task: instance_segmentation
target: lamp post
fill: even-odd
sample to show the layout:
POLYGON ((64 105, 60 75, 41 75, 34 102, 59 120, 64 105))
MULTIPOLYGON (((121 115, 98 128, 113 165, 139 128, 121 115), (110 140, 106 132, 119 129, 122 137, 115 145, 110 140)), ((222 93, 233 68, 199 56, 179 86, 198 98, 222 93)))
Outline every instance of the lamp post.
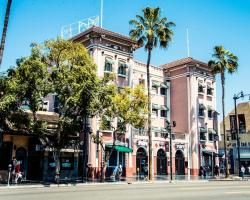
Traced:
POLYGON ((170 144, 170 179, 171 183, 173 179, 172 162, 172 138, 173 140, 172 135, 172 127, 175 127, 176 126, 176 122, 174 120, 172 126, 168 120, 166 120, 167 126, 166 128, 168 133, 166 134, 166 138, 167 138, 169 134, 170 144))
POLYGON ((242 90, 241 92, 236 95, 235 93, 233 98, 234 100, 235 117, 235 123, 236 135, 237 143, 238 159, 238 173, 240 177, 241 168, 240 165, 241 161, 240 152, 240 143, 239 132, 238 121, 237 106, 237 100, 241 98, 244 98, 245 96, 249 96, 249 101, 250 99, 250 94, 244 94, 242 90))

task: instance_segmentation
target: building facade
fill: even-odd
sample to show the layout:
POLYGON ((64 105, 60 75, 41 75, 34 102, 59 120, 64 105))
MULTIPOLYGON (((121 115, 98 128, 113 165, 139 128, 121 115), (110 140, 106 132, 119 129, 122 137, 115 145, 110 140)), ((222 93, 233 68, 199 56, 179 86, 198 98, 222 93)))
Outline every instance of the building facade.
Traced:
MULTIPOLYGON (((239 103, 237 106, 238 125, 240 142, 240 165, 245 167, 247 175, 248 174, 250 174, 250 102, 245 102, 243 103, 239 103)), ((235 111, 234 109, 229 112, 225 118, 226 131, 227 139, 228 139, 227 144, 229 167, 229 169, 230 173, 234 174, 238 174, 238 170, 239 162, 238 157, 237 138, 236 125, 235 111)), ((224 138, 222 122, 220 124, 221 129, 221 133, 222 139, 219 144, 219 149, 223 155, 224 153, 224 138)))
MULTIPOLYGON (((152 103, 152 109, 153 161, 153 169, 155 175, 168 175, 170 172, 170 147, 169 138, 166 137, 166 120, 171 122, 176 120, 177 126, 173 129, 172 160, 172 165, 173 173, 177 175, 188 175, 186 174, 198 175, 199 166, 206 166, 208 170, 218 163, 217 159, 218 147, 216 100, 216 93, 215 80, 206 63, 190 58, 186 58, 160 66, 150 66, 150 76, 151 80, 150 84, 152 103)), ((146 64, 135 60, 133 53, 136 49, 136 43, 126 36, 94 26, 72 38, 73 41, 82 43, 86 47, 97 66, 97 73, 99 77, 103 77, 105 73, 113 73, 116 75, 115 84, 120 88, 127 86, 132 88, 139 84, 143 85, 147 90, 147 83, 146 64)), ((115 141, 117 146, 109 159, 106 176, 109 177, 117 166, 121 164, 123 168, 123 176, 130 177, 145 174, 145 168, 148 162, 148 138, 146 128, 138 129, 128 126, 125 136, 119 141, 115 141)), ((103 139, 105 148, 104 150, 98 145, 93 142, 89 136, 88 141, 88 154, 89 178, 99 178, 103 164, 104 156, 110 149, 113 139, 112 130, 100 130, 100 119, 95 117, 90 120, 90 125, 93 133, 101 135, 103 139)), ((70 161, 72 164, 65 177, 70 176, 78 177, 82 175, 82 152, 73 152, 72 157, 64 160, 70 161)), ((53 112, 56 102, 55 96, 50 95, 43 99, 44 103, 40 109, 44 112, 53 112)), ((44 152, 45 160, 40 164, 47 167, 42 168, 43 174, 49 173, 49 152, 44 152)), ((28 141, 24 146, 28 148, 28 141)), ((9 140, 6 136, 5 141, 9 140)))
POLYGON ((218 132, 217 123, 216 100, 216 88, 215 79, 206 63, 188 57, 183 59, 166 64, 162 66, 164 70, 166 81, 170 81, 170 119, 176 121, 177 125, 174 129, 176 137, 182 137, 186 139, 188 144, 184 149, 184 153, 185 161, 187 164, 191 174, 198 175, 198 172, 201 165, 209 171, 219 162, 216 158, 218 151, 218 132))

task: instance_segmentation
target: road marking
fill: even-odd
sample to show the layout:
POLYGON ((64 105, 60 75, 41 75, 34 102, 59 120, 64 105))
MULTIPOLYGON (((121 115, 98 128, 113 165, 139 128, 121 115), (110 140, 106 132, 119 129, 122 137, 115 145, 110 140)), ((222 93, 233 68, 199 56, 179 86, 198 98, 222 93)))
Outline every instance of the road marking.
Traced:
POLYGON ((250 192, 250 191, 232 191, 228 192, 225 192, 225 194, 249 194, 250 192))

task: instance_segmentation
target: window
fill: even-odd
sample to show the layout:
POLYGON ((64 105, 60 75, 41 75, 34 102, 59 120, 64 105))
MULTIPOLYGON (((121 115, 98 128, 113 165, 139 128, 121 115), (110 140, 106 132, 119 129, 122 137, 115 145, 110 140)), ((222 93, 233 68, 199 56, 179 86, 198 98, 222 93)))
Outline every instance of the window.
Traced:
POLYGON ((167 110, 161 110, 161 117, 162 117, 166 118, 167 116, 167 110))
POLYGON ((158 110, 156 109, 152 109, 152 115, 158 116, 158 110))
POLYGON ((209 141, 213 141, 213 134, 211 133, 209 133, 209 141))
POLYGON ((61 158, 61 169, 64 170, 72 170, 74 166, 74 154, 72 153, 66 153, 62 155, 61 158))
POLYGON ((230 131, 232 135, 235 135, 236 131, 236 120, 235 115, 230 115, 230 131))
POLYGON ((118 67, 118 76, 122 76, 122 77, 126 76, 127 66, 125 63, 119 62, 118 67))
POLYGON ((133 135, 146 136, 147 134, 146 130, 143 128, 132 128, 132 131, 133 135))
POLYGON ((201 83, 199 83, 198 86, 198 93, 204 93, 204 85, 201 83))
POLYGON ((44 101, 43 101, 41 106, 40 104, 39 110, 42 111, 49 111, 49 101, 44 101))
POLYGON ((152 88, 152 93, 157 94, 158 94, 158 88, 160 87, 160 83, 156 81, 152 81, 152 86, 151 90, 152 88))
POLYGON ((152 93, 157 94, 158 94, 158 87, 154 86, 152 86, 152 93))
POLYGON ((139 84, 141 84, 144 88, 145 86, 145 79, 139 79, 139 84))
POLYGON ((207 87, 207 95, 213 95, 213 89, 209 84, 207 87))
POLYGON ((244 147, 248 146, 247 145, 247 142, 241 142, 241 146, 244 147))
POLYGON ((201 141, 205 141, 206 139, 206 137, 207 129, 203 127, 200 127, 199 129, 200 135, 200 139, 201 141))
POLYGON ((107 58, 105 60, 105 64, 104 71, 107 72, 112 72, 112 68, 113 62, 111 59, 107 58))
POLYGON ((205 116, 205 112, 203 111, 207 108, 203 105, 205 104, 199 104, 198 116, 200 117, 204 117, 205 116))
POLYGON ((213 111, 212 107, 208 106, 208 118, 213 118, 213 111))
POLYGON ((167 93, 167 89, 166 88, 162 88, 161 86, 160 91, 161 96, 162 95, 166 95, 167 93))
POLYGON ((239 114, 238 117, 239 129, 239 133, 246 133, 246 128, 245 119, 245 115, 243 114, 239 114))
POLYGON ((200 140, 201 140, 205 141, 206 139, 206 133, 202 132, 200 132, 200 140))

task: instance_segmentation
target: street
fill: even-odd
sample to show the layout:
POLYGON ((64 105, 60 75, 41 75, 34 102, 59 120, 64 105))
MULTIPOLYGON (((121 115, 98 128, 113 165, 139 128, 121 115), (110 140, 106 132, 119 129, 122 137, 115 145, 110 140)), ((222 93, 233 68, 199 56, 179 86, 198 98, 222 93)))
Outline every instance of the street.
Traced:
POLYGON ((0 199, 3 200, 70 200, 118 200, 116 199, 123 200, 155 200, 172 199, 176 200, 180 199, 191 200, 231 200, 235 199, 242 200, 250 199, 250 182, 246 181, 226 181, 204 182, 200 181, 198 182, 187 182, 165 183, 154 183, 132 184, 122 184, 92 185, 61 187, 28 188, 21 189, 15 188, 11 189, 5 188, 0 188, 0 199))

